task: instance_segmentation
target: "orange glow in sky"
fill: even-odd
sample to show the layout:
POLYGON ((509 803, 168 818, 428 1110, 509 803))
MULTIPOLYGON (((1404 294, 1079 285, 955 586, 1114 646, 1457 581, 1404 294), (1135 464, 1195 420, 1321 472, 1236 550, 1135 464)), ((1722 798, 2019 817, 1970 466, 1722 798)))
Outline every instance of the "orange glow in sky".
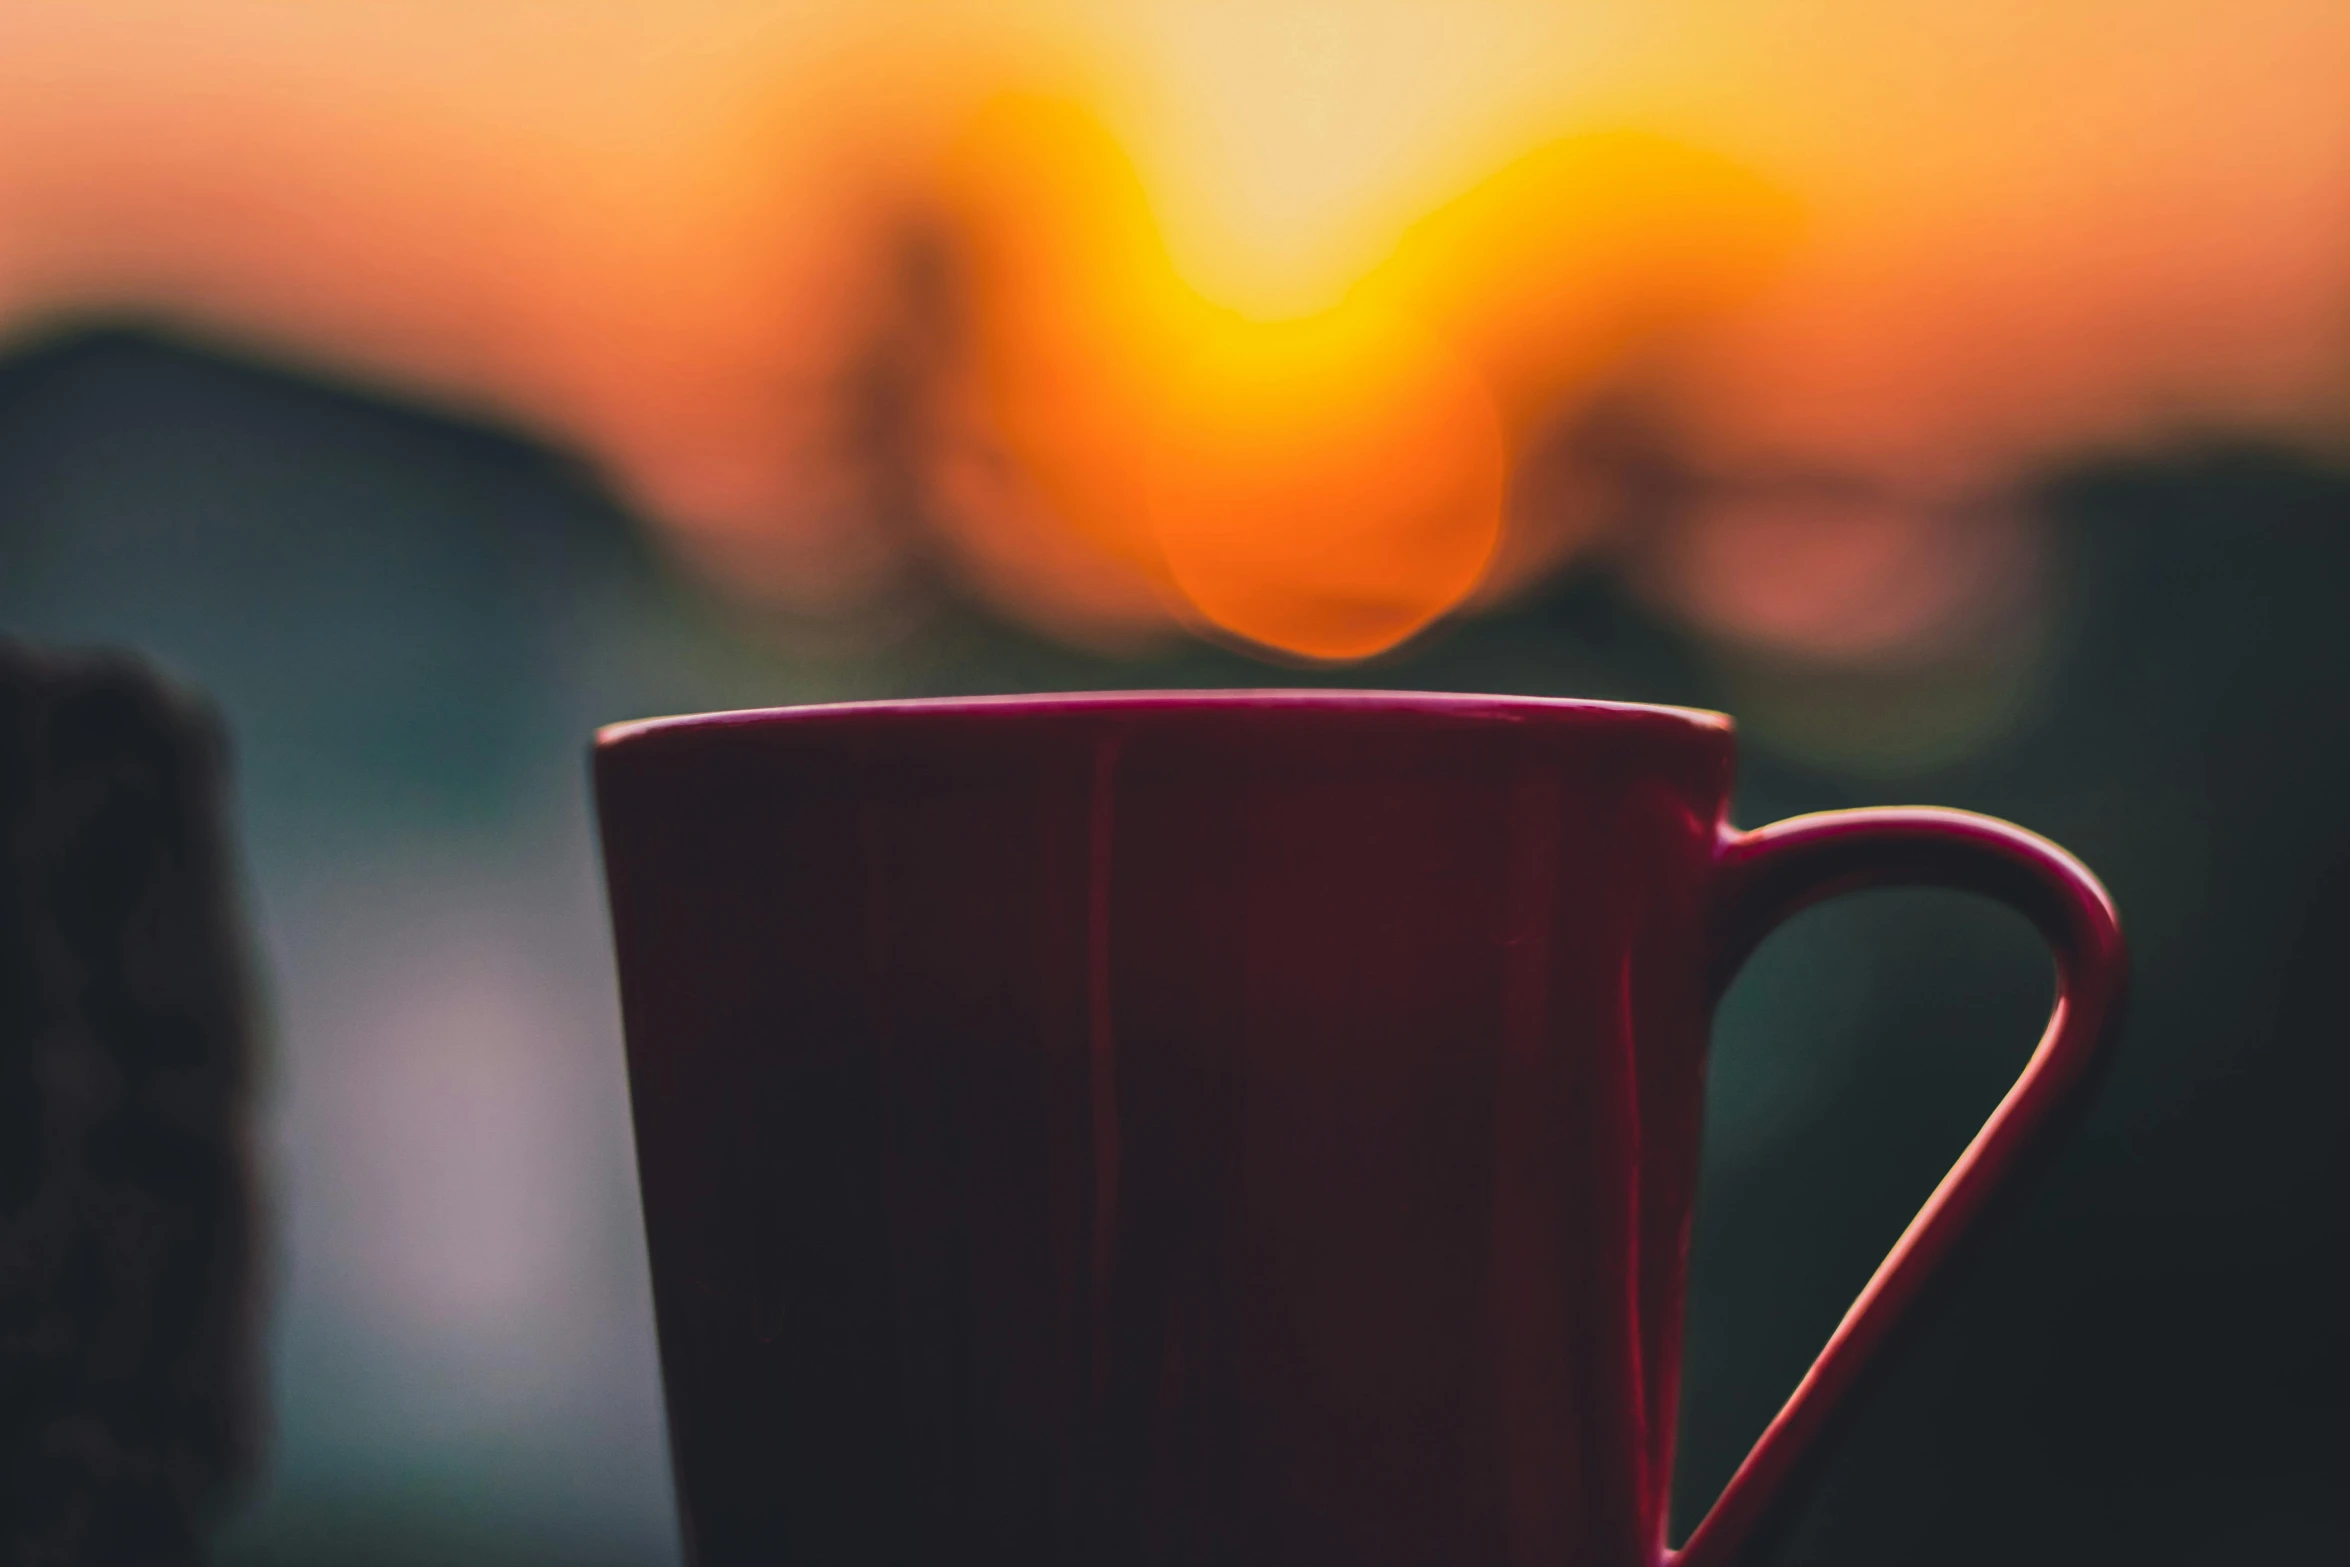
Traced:
POLYGON ((1698 475, 1801 475, 1904 500, 1810 521, 1800 507, 1694 500, 1681 560, 1715 562, 1669 598, 1706 625, 1825 653, 1922 634, 1944 596, 1875 591, 1865 561, 1944 558, 1924 539, 2058 453, 2216 427, 2336 445, 2350 407, 2350 11, 2329 0, 1982 0, 1978 3, 1480 0, 838 0, 789 7, 725 0, 16 1, 0 14, 0 322, 23 334, 67 317, 131 312, 520 421, 590 453, 693 560, 741 593, 812 613, 851 613, 889 596, 911 548, 944 559, 978 591, 1062 634, 1111 644, 1178 623, 1307 659, 1362 657, 1588 548, 1616 522, 1596 490, 1532 478, 1595 409, 1637 403, 1698 475), (1836 569, 1775 569, 1826 548, 1836 569))

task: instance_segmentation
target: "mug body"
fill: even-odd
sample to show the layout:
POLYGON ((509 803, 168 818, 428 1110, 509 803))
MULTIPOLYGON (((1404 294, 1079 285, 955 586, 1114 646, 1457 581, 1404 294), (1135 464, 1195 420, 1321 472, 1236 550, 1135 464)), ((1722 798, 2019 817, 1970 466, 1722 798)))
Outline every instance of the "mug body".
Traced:
POLYGON ((1733 762, 1728 721, 1683 710, 1526 699, 1342 693, 1223 693, 888 703, 667 720, 606 731, 596 767, 674 1463, 691 1556, 706 1567, 922 1562, 1270 1567, 1649 1567, 1661 1550, 1708 1017, 1708 896, 1733 762))

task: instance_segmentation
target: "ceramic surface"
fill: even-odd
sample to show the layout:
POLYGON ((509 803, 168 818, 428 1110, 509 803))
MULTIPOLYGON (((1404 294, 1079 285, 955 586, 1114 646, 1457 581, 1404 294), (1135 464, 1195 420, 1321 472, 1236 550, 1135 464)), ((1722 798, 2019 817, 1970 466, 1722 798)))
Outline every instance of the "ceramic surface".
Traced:
POLYGON ((1971 1219, 2080 1086, 2111 1030, 2125 965, 2112 905, 2077 861, 2017 827, 1945 810, 1842 811, 1740 834, 1725 824, 1734 735, 1720 715, 1600 703, 1398 694, 1264 692, 1029 698, 781 710, 621 726, 600 740, 597 773, 680 1507, 700 1564, 952 1563, 1406 1567, 1717 1567, 1745 1539, 1862 1365, 1971 1219), (2024 910, 2056 949, 2062 1000, 2031 1066, 1897 1249, 1698 1533, 1676 1554, 1664 1539, 1709 1014, 1736 964, 1773 924, 1815 898, 1886 882, 1971 887, 2024 910))

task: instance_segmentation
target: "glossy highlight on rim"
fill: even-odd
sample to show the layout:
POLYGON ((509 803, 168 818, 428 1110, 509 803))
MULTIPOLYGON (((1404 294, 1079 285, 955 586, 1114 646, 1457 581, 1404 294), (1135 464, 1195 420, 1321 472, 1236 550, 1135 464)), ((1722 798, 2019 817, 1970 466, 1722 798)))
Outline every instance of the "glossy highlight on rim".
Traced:
POLYGON ((875 699, 731 710, 624 721, 601 727, 595 737, 599 749, 655 733, 819 722, 832 717, 969 713, 1140 712, 1165 709, 1224 710, 1300 708, 1345 711, 1396 711, 1505 720, 1583 713, 1665 718, 1728 734, 1736 729, 1729 715, 1708 709, 1596 699, 1494 694, 1357 689, 1245 688, 1054 692, 944 697, 875 699))

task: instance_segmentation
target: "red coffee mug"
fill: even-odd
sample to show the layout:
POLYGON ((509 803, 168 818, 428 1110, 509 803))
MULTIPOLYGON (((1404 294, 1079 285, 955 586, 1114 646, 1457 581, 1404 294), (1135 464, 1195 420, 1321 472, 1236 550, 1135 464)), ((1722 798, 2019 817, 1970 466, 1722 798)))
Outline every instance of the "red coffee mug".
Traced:
POLYGON ((2125 954, 2110 900, 2079 862, 2016 826, 1948 810, 1829 812, 1741 834, 1726 825, 1734 736, 1719 714, 1603 703, 1417 694, 1245 692, 884 703, 661 720, 606 730, 595 759, 679 1503, 695 1562, 1295 1567, 1718 1567, 1743 1540, 1867 1358, 2100 1055, 2122 1000, 2125 954), (1887 882, 1967 887, 2024 911, 2056 950, 2061 999, 2029 1067, 1899 1243, 1687 1546, 1665 1547, 1684 1282, 1710 1011, 1736 965, 1770 927, 1816 898, 1887 882))

